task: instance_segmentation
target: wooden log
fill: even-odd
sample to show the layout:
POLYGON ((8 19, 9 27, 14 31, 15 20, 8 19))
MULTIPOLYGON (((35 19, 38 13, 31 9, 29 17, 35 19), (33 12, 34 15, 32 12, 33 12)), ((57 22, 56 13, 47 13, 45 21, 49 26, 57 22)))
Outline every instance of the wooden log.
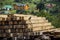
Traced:
POLYGON ((6 29, 11 29, 12 27, 12 25, 7 26, 9 25, 4 26, 5 28, 6 29))
POLYGON ((5 29, 4 26, 0 26, 0 29, 5 29))
POLYGON ((10 37, 13 37, 13 33, 10 33, 10 37))
POLYGON ((0 37, 6 37, 6 34, 4 33, 0 33, 0 37))
POLYGON ((15 25, 18 24, 20 24, 16 21, 15 21, 11 23, 15 25))
POLYGON ((22 15, 21 20, 24 20, 24 17, 22 15))
POLYGON ((13 20, 17 20, 17 17, 15 16, 14 15, 13 20))
POLYGON ((16 33, 23 33, 23 30, 21 29, 16 29, 16 33))
POLYGON ((9 25, 13 25, 13 22, 11 21, 9 21, 9 25))
POLYGON ((29 20, 31 21, 26 20, 27 25, 28 24, 32 24, 30 23, 34 24, 38 24, 41 23, 39 24, 44 23, 48 23, 48 20, 29 20))
POLYGON ((0 13, 0 17, 5 18, 7 18, 7 15, 1 15, 0 13))
POLYGON ((16 33, 16 29, 11 29, 11 33, 16 33))
POLYGON ((9 21, 12 19, 9 17, 7 17, 6 20, 9 21))
POLYGON ((21 17, 19 17, 19 20, 21 20, 21 17))
POLYGON ((1 33, 5 33, 5 30, 3 29, 1 30, 0 31, 1 33))
POLYGON ((24 26, 26 25, 13 25, 17 28, 23 29, 28 27, 24 26))
POLYGON ((6 15, 9 17, 13 17, 15 15, 11 14, 6 15))
POLYGON ((1 25, 5 25, 5 21, 1 21, 1 25))
POLYGON ((2 21, 5 21, 5 18, 2 18, 2 21))
POLYGON ((40 27, 43 26, 43 27, 47 26, 51 26, 51 24, 49 23, 45 23, 39 24, 41 23, 37 24, 29 24, 28 27, 34 27, 32 28, 36 27, 40 27))
POLYGON ((0 33, 3 33, 3 30, 0 29, 0 33))
POLYGON ((7 33, 11 33, 11 29, 6 29, 5 32, 7 33))

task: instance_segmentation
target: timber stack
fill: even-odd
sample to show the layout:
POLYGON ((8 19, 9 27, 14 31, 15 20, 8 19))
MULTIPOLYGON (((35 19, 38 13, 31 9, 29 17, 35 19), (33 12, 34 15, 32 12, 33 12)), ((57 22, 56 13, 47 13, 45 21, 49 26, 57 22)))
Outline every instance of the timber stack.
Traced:
POLYGON ((47 21, 45 17, 39 17, 31 15, 27 15, 19 14, 9 14, 7 15, 0 15, 0 37, 8 37, 6 38, 11 37, 18 37, 22 38, 26 37, 26 38, 30 36, 41 35, 41 32, 50 32, 52 30, 49 30, 54 28, 54 26, 52 26, 52 24, 48 22, 48 19, 47 21))

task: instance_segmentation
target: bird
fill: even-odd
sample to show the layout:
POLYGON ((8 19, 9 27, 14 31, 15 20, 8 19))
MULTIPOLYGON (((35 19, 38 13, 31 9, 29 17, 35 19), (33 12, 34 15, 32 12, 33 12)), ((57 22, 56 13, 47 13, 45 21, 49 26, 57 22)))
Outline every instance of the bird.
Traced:
POLYGON ((31 20, 31 18, 30 16, 28 20, 31 20))

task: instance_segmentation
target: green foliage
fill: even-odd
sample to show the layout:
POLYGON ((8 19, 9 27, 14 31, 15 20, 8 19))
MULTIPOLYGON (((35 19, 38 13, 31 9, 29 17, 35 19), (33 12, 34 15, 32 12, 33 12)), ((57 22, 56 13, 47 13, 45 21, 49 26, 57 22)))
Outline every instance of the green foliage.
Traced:
POLYGON ((14 0, 0 0, 0 7, 1 7, 8 4, 12 5, 14 2, 14 0))
POLYGON ((41 3, 37 4, 37 9, 41 10, 45 8, 44 5, 44 3, 42 1, 41 3))
POLYGON ((11 10, 10 12, 13 14, 17 13, 16 12, 16 10, 11 10))
POLYGON ((4 0, 5 4, 11 4, 15 1, 13 0, 5 0, 5 2, 4 0))

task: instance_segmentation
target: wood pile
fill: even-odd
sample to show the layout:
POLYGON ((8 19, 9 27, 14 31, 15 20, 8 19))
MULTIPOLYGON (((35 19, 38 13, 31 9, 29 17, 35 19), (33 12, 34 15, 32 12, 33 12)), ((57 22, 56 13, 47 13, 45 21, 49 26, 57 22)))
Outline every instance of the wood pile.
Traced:
POLYGON ((24 21, 24 17, 19 17, 19 20, 17 20, 17 17, 13 15, 8 15, 6 19, 5 18, 1 18, 0 23, 0 37, 15 37, 19 35, 20 33, 21 36, 24 35, 27 33, 27 25, 25 19, 24 21), (18 33, 19 33, 19 34, 18 35, 18 33), (22 34, 23 35, 21 35, 21 34, 22 34))
POLYGON ((25 36, 25 35, 30 35, 33 34, 34 35, 34 34, 40 34, 40 32, 41 30, 45 30, 46 29, 48 30, 48 29, 54 28, 54 26, 53 27, 51 23, 48 22, 48 20, 47 21, 45 17, 37 17, 37 16, 33 16, 33 15, 22 15, 22 14, 13 14, 12 16, 10 13, 9 15, 0 15, 0 37, 17 37, 17 36, 25 36), (30 32, 33 32, 33 33, 30 32), (31 17, 31 18, 30 17, 31 17), (29 18, 30 18, 30 19, 29 18), (38 32, 39 31, 39 32, 38 32))

